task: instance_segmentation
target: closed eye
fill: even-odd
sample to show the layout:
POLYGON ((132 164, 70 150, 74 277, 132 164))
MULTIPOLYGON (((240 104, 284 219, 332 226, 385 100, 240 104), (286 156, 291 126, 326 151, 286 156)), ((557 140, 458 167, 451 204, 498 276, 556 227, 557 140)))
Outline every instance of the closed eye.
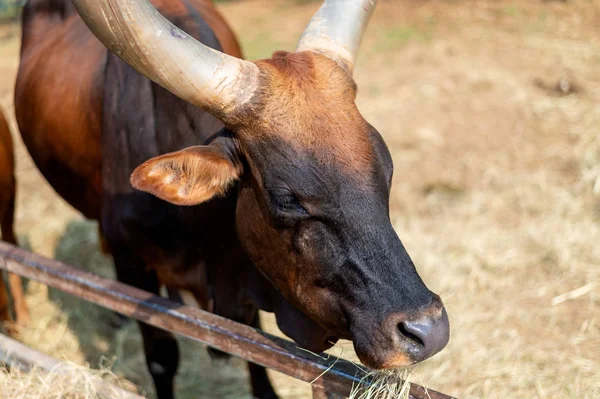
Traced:
POLYGON ((276 216, 281 217, 301 217, 309 214, 302 205, 296 196, 291 193, 287 192, 280 192, 270 191, 269 195, 271 206, 275 212, 276 216))

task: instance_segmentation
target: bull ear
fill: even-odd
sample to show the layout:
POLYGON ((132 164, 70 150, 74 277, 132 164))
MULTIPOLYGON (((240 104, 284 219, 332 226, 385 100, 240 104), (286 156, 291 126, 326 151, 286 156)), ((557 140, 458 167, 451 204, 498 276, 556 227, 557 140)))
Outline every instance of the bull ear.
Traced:
POLYGON ((239 177, 241 173, 241 168, 238 163, 218 147, 209 145, 189 147, 183 150, 152 158, 135 169, 130 180, 133 188, 150 193, 168 202, 178 205, 196 205, 207 201, 216 196, 223 196, 227 190, 239 177))

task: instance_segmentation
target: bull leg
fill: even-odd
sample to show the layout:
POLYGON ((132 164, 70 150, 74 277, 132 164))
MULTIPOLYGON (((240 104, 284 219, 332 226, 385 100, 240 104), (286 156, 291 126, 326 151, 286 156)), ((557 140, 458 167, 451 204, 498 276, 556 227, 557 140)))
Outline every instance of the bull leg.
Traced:
POLYGON ((108 243, 104 235, 104 233, 102 229, 100 223, 98 226, 98 235, 100 248, 103 254, 108 255, 112 254, 111 253, 108 243))
POLYGON ((182 297, 181 292, 177 289, 170 287, 166 287, 168 298, 172 301, 180 304, 184 304, 184 301, 182 297))
MULTIPOLYGON (((264 367, 248 362, 248 365, 253 397, 260 399, 277 399, 279 398, 275 391, 264 367)), ((257 328, 261 328, 258 310, 251 326, 257 328)))
POLYGON ((8 294, 4 280, 4 275, 2 271, 0 271, 0 325, 6 325, 13 321, 12 320, 9 304, 10 305, 8 294))
MULTIPOLYGON (((116 312, 112 312, 112 316, 108 322, 110 326, 116 329, 120 329, 126 324, 129 319, 128 317, 116 312)), ((111 251, 109 247, 108 242, 106 238, 102 229, 101 224, 98 224, 98 238, 101 252, 105 255, 109 256, 111 255, 111 251)))
POLYGON ((28 307, 26 303, 25 296, 23 290, 22 282, 21 277, 15 274, 10 273, 8 277, 9 281, 9 286, 11 291, 13 302, 16 321, 19 326, 24 326, 30 323, 30 315, 28 307))
MULTIPOLYGON (((258 309, 240 304, 236 293, 240 288, 231 282, 230 276, 235 274, 234 270, 243 270, 246 268, 254 269, 253 265, 249 263, 245 264, 241 262, 249 262, 243 258, 226 259, 221 262, 226 266, 216 268, 217 273, 214 277, 215 284, 212 292, 213 306, 212 312, 221 316, 250 326, 259 329, 261 328, 258 309)), ((278 397, 263 366, 248 362, 248 368, 253 398, 264 399, 277 399, 278 397)), ((216 349, 208 348, 209 355, 214 358, 222 358, 229 355, 216 349)), ((247 284, 250 284, 254 276, 247 277, 247 284)))
MULTIPOLYGON (((20 276, 9 273, 8 278, 9 287, 12 295, 13 304, 17 323, 22 326, 28 323, 30 319, 29 311, 25 299, 20 276)), ((3 240, 16 246, 17 242, 16 236, 14 232, 15 190, 14 185, 10 199, 0 222, 0 226, 2 233, 3 240)), ((5 285, 0 283, 0 322, 5 320, 2 315, 3 311, 8 311, 8 296, 5 285), (5 302, 5 307, 2 306, 5 302)), ((8 317, 6 320, 10 320, 8 317)))
MULTIPOLYGON (((179 363, 179 353, 176 338, 171 333, 138 321, 142 336, 147 367, 152 377, 158 399, 174 399, 174 381, 179 363)), ((124 256, 128 251, 115 250, 116 246, 111 244, 118 280, 126 284, 145 290, 159 296, 159 283, 155 273, 146 271, 144 262, 134 260, 132 256, 124 256)))
POLYGON ((148 369, 153 379, 158 399, 174 399, 174 382, 179 363, 179 352, 177 342, 174 335, 166 331, 153 327, 142 322, 139 323, 144 343, 144 349, 148 369))
MULTIPOLYGON (((248 367, 253 398, 262 399, 277 399, 279 398, 274 389, 264 367, 248 361, 248 367)), ((231 356, 227 353, 211 347, 207 347, 207 351, 212 359, 225 359, 231 356)), ((260 328, 260 321, 258 311, 256 311, 256 314, 249 324, 247 319, 246 321, 238 319, 236 321, 249 325, 255 328, 260 328)))

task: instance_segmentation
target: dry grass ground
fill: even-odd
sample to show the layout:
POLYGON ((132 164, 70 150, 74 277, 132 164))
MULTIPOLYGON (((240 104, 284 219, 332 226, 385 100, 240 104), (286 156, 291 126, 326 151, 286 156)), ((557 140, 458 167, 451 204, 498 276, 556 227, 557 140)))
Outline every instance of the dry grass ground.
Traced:
MULTIPOLYGON (((384 0, 377 10, 366 37, 355 73, 360 90, 358 102, 363 114, 382 132, 393 154, 395 165, 391 215, 396 229, 429 287, 443 296, 451 319, 452 335, 448 348, 416 369, 411 380, 462 398, 600 398, 600 137, 600 1, 594 0, 546 1, 474 0, 450 1, 384 0)), ((57 357, 96 364, 102 355, 116 357, 114 371, 149 391, 135 324, 114 332, 107 325, 108 313, 29 282, 28 297, 35 323, 23 333, 24 341, 57 357)), ((98 252, 95 227, 62 202, 45 184, 18 141, 19 208, 16 226, 23 243, 36 251, 104 274, 111 274, 110 264, 98 252)), ((219 4, 242 39, 248 58, 266 57, 275 49, 292 49, 300 31, 318 4, 255 0, 219 4)), ((248 396, 242 361, 234 361, 215 367, 197 344, 184 341, 186 357, 179 380, 180 397, 232 398, 248 396)), ((0 27, 0 104, 11 111, 11 92, 17 60, 18 37, 7 37, 16 28, 0 27)), ((305 385, 276 375, 277 388, 284 398, 309 398, 305 385)), ((343 342, 332 349, 332 353, 352 358, 351 345, 343 342)), ((267 318, 268 329, 274 331, 273 318, 267 318)))
POLYGON ((130 399, 125 388, 130 384, 126 381, 122 381, 107 369, 93 370, 88 367, 65 361, 59 363, 49 371, 34 368, 23 373, 17 366, 10 369, 0 369, 0 398, 7 399, 130 399))

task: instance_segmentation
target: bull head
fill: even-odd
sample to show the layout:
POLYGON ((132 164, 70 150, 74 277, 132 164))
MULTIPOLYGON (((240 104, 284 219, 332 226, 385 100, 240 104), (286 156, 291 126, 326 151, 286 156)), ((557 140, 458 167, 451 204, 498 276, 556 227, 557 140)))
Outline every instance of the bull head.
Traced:
POLYGON ((392 170, 391 156, 381 136, 361 115, 355 104, 356 86, 351 75, 360 41, 377 0, 327 0, 311 20, 294 53, 277 52, 269 59, 250 62, 231 57, 203 45, 167 21, 147 0, 72 0, 86 24, 107 47, 141 73, 183 99, 218 117, 228 130, 209 145, 197 146, 151 159, 136 169, 131 178, 133 186, 177 205, 196 205, 225 194, 234 184, 237 190, 237 227, 239 239, 254 264, 295 308, 323 334, 307 338, 305 329, 295 329, 292 318, 278 315, 283 330, 299 343, 316 352, 328 348, 330 339, 350 338, 362 363, 375 368, 406 366, 423 360, 444 348, 449 336, 448 319, 440 298, 427 289, 396 234, 389 219, 389 199, 392 170))

